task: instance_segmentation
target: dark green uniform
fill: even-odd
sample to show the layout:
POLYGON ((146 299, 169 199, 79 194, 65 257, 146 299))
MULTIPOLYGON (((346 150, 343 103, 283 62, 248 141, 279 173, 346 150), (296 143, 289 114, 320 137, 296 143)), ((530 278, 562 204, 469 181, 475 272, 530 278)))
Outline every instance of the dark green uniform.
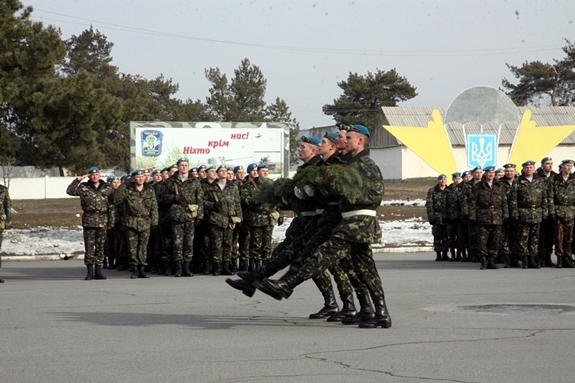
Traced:
MULTIPOLYGON (((0 251, 2 247, 3 230, 12 228, 11 198, 10 198, 8 188, 0 184, 0 251)), ((0 258, 0 269, 2 264, 1 261, 1 255, 0 258)))
MULTIPOLYGON (((249 228, 243 221, 238 223, 233 230, 231 257, 232 267, 233 272, 238 259, 241 267, 238 270, 247 271, 249 259, 249 228)), ((233 181, 239 192, 241 191, 246 181, 246 179, 241 180, 237 179, 233 181)), ((242 214, 244 214, 243 206, 242 208, 242 214)))
MULTIPOLYGON (((551 260, 551 254, 553 253, 554 239, 554 221, 548 217, 543 219, 540 225, 539 241, 538 246, 538 261, 540 266, 555 266, 551 260)), ((550 181, 558 174, 552 170, 548 175, 545 175, 542 169, 535 173, 544 181, 548 188, 550 183, 550 181)))
POLYGON ((434 250, 437 254, 436 261, 445 260, 449 260, 447 253, 448 248, 447 217, 447 202, 449 193, 447 192, 446 188, 442 189, 437 185, 427 191, 426 206, 427 214, 429 222, 432 226, 432 233, 434 240, 434 250))
MULTIPOLYGON (((505 267, 520 267, 517 257, 517 250, 515 246, 516 242, 515 238, 517 234, 517 222, 507 219, 503 224, 501 229, 500 246, 499 252, 501 260, 505 265, 505 267)), ((515 178, 510 182, 507 178, 503 177, 499 181, 505 190, 508 201, 510 197, 512 188, 515 182, 515 178)))
POLYGON ((573 239, 573 229, 575 217, 575 175, 572 174, 565 180, 561 174, 556 174, 549 182, 549 193, 548 197, 549 203, 549 215, 554 223, 555 252, 558 262, 558 267, 567 266, 571 266, 571 246, 573 239))

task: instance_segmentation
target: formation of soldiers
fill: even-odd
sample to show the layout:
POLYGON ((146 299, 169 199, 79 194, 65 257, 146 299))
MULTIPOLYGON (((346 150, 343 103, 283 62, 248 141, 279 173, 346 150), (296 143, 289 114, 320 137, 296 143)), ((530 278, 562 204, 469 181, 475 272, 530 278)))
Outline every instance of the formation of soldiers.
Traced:
POLYGON ((452 183, 448 185, 446 174, 439 174, 437 185, 428 190, 426 204, 428 219, 431 225, 437 261, 480 262, 480 269, 498 269, 497 264, 503 264, 505 268, 524 268, 538 269, 542 267, 573 268, 575 204, 575 176, 573 172, 573 160, 562 160, 557 172, 553 171, 553 159, 545 156, 541 161, 541 167, 535 170, 535 162, 530 160, 523 163, 520 175, 515 164, 508 163, 500 169, 490 166, 452 174, 452 183), (555 249, 556 263, 551 258, 555 249))

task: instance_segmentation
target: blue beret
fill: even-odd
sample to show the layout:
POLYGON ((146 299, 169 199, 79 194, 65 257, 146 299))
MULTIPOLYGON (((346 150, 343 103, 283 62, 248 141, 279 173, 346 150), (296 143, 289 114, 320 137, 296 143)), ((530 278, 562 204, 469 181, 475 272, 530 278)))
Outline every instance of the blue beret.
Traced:
POLYGON ((191 167, 190 172, 197 172, 198 170, 198 168, 196 167, 192 168, 191 167))
POLYGON ((562 166, 564 164, 569 164, 573 165, 574 161, 569 159, 564 159, 566 160, 562 160, 561 162, 562 166))
POLYGON ((516 165, 512 163, 509 163, 504 165, 503 166, 504 169, 512 168, 516 168, 516 165))
POLYGON ((498 168, 494 170, 496 171, 494 172, 498 173, 503 171, 505 169, 501 168, 498 168))
POLYGON ((121 176, 120 179, 122 181, 124 181, 128 176, 129 175, 125 174, 121 176))
POLYGON ((452 178, 459 177, 461 177, 461 172, 455 172, 451 174, 452 178))
POLYGON ((87 174, 92 174, 99 173, 99 168, 96 167, 92 167, 87 170, 87 174))
POLYGON ((214 165, 207 165, 209 166, 205 167, 206 172, 207 171, 215 168, 214 165))
POLYGON ((217 171, 218 171, 223 168, 226 169, 225 165, 221 164, 223 165, 218 166, 216 170, 217 171))
POLYGON ((321 141, 319 138, 310 136, 309 137, 305 136, 302 136, 301 139, 302 142, 317 146, 320 142, 321 141))
POLYGON ((160 171, 162 170, 157 169, 154 169, 151 174, 154 175, 162 172, 160 171))
POLYGON ((483 169, 483 172, 493 171, 495 170, 495 166, 491 165, 487 166, 486 165, 483 169))
POLYGON ((132 177, 137 175, 144 174, 144 171, 140 169, 135 169, 137 170, 133 170, 131 174, 132 177))
POLYGON ((182 162, 188 162, 189 164, 189 160, 187 158, 183 157, 183 158, 178 159, 176 163, 178 165, 182 162))
POLYGON ((233 169, 233 172, 236 173, 238 171, 243 169, 243 166, 239 165, 237 167, 236 165, 233 169))
POLYGON ((200 165, 197 169, 198 173, 200 170, 206 170, 206 166, 204 165, 200 165))
POLYGON ((552 161, 552 158, 550 157, 545 157, 541 159, 541 164, 542 164, 548 161, 552 161))
POLYGON ((530 165, 534 166, 535 165, 535 161, 531 160, 529 160, 525 162, 521 165, 524 167, 530 165))
POLYGON ((268 168, 268 164, 258 164, 257 167, 258 170, 264 168, 268 168))
POLYGON ((179 167, 175 164, 173 164, 169 166, 168 165, 167 170, 176 169, 179 167))
POLYGON ((444 174, 439 174, 437 178, 438 180, 442 178, 446 178, 446 175, 444 174))
POLYGON ((248 173, 252 171, 253 169, 257 168, 257 164, 256 163, 252 163, 248 165, 247 170, 248 173))
POLYGON ((337 141, 338 134, 333 132, 326 132, 323 137, 328 139, 328 140, 334 144, 338 144, 337 143, 336 139, 337 141))
POLYGON ((113 178, 113 176, 111 175, 106 178, 106 182, 111 182, 113 178))
POLYGON ((363 126, 364 125, 352 124, 354 125, 350 125, 349 129, 347 129, 349 132, 354 131, 368 136, 369 137, 370 137, 370 133, 367 127, 363 126))
POLYGON ((467 171, 463 171, 461 174, 461 177, 464 177, 470 174, 470 171, 466 170, 467 171))
POLYGON ((470 168, 470 173, 472 173, 478 170, 482 170, 483 169, 479 166, 476 167, 471 169, 470 168))

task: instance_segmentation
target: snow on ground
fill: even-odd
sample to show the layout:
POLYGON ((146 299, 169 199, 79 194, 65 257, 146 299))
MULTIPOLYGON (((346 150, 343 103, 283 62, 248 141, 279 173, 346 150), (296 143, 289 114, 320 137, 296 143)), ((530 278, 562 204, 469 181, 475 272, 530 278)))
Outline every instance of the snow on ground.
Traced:
POLYGON ((382 201, 380 206, 425 206, 426 202, 425 200, 421 199, 415 199, 413 200, 396 200, 382 201))
MULTIPOLYGON (((84 252, 84 247, 82 230, 80 226, 76 230, 52 228, 37 228, 29 230, 22 230, 16 229, 4 231, 4 238, 1 253, 12 255, 38 255, 55 254, 63 257, 84 252)), ((373 245, 374 248, 386 248, 433 246, 433 239, 431 233, 431 226, 420 218, 394 221, 379 221, 382 229, 382 243, 373 245)), ((283 225, 275 227, 273 233, 273 242, 280 242, 285 236, 285 232, 292 219, 286 219, 283 225)), ((385 201, 385 203, 412 204, 423 200, 404 201, 385 201)))

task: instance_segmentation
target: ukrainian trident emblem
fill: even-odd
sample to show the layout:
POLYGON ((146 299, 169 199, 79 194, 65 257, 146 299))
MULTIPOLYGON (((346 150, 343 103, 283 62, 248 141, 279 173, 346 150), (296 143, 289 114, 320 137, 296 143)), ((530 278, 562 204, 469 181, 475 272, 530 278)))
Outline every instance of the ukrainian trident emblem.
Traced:
POLYGON ((486 166, 496 166, 497 158, 497 135, 493 134, 467 134, 466 139, 467 160, 469 168, 473 168, 478 166, 482 168, 486 166))

